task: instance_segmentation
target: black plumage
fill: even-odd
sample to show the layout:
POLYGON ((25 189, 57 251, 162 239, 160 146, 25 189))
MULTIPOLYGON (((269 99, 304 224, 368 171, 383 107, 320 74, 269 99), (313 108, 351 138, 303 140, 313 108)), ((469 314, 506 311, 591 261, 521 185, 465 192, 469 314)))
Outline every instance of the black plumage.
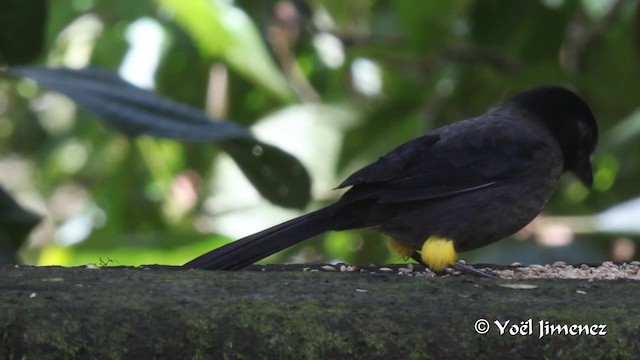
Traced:
POLYGON ((587 185, 591 187, 592 175, 590 159, 597 142, 597 124, 589 107, 578 95, 561 87, 550 86, 538 88, 519 94, 503 105, 483 115, 444 126, 399 146, 375 162, 357 171, 340 184, 339 188, 351 187, 337 202, 326 207, 233 242, 205 254, 184 265, 189 268, 232 270, 241 268, 323 232, 360 228, 371 228, 381 231, 405 246, 419 251, 427 239, 434 236, 450 239, 456 251, 472 250, 510 235, 527 225, 542 209, 551 195, 554 187, 563 172, 572 171, 587 185))

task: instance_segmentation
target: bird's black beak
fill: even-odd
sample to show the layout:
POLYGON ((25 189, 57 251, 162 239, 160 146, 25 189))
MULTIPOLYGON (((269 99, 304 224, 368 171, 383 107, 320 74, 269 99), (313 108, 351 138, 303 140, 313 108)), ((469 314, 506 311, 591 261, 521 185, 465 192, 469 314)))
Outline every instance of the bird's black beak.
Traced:
POLYGON ((593 177, 592 166, 590 160, 590 155, 585 153, 579 153, 577 158, 576 165, 574 171, 579 180, 586 186, 591 190, 593 183, 593 177))

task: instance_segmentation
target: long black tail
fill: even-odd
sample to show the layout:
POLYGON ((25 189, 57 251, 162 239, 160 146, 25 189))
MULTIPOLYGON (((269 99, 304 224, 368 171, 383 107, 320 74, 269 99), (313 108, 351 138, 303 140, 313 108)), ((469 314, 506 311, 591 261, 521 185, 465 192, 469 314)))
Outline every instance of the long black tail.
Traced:
POLYGON ((187 263, 182 267, 190 268, 216 270, 237 270, 254 263, 264 258, 319 234, 333 229, 334 225, 332 206, 329 206, 272 227, 228 244, 204 254, 187 263))

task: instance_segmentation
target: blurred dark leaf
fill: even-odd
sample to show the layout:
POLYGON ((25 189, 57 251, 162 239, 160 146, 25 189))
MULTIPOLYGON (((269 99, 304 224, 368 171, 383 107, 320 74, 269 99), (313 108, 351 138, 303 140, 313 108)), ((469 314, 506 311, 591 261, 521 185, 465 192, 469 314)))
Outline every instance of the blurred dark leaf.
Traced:
POLYGON ((63 68, 15 67, 8 70, 10 75, 27 77, 41 85, 59 92, 69 97, 82 107, 98 116, 108 126, 130 137, 144 135, 188 141, 213 141, 234 138, 251 138, 252 136, 248 130, 234 123, 210 118, 198 110, 159 96, 151 92, 136 87, 125 81, 114 73, 108 70, 90 67, 79 70, 63 68))
POLYGON ((24 209, 0 186, 0 265, 17 262, 17 252, 23 244, 31 230, 40 222, 40 217, 24 209))
POLYGON ((34 61, 39 55, 43 49, 45 30, 45 26, 48 9, 48 1, 44 0, 0 0, 0 44, 0 63, 13 64, 24 64, 34 61))
POLYGON ((282 206, 293 208, 303 208, 310 199, 311 179, 302 164, 288 160, 289 155, 278 148, 270 146, 248 139, 240 139, 232 141, 220 142, 221 148, 229 154, 239 166, 243 173, 252 183, 261 194, 269 194, 271 201, 282 206))
POLYGON ((27 77, 44 86, 65 94, 85 109, 95 114, 110 127, 124 134, 132 137, 143 135, 187 141, 225 141, 224 149, 230 149, 230 153, 239 166, 264 197, 276 204, 287 207, 304 207, 310 198, 310 182, 308 174, 302 164, 291 155, 279 149, 256 140, 248 130, 234 123, 220 119, 213 119, 198 110, 159 96, 153 93, 136 87, 125 81, 111 71, 95 68, 76 70, 62 68, 54 69, 30 67, 15 67, 7 71, 10 75, 27 77))

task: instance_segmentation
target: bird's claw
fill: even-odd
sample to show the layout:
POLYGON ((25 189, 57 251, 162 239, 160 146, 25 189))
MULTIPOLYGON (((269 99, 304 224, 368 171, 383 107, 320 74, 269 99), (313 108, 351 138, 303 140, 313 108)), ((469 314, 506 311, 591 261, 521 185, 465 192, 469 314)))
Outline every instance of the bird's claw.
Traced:
MULTIPOLYGON (((463 274, 472 276, 488 278, 497 279, 500 277, 493 273, 488 272, 477 269, 475 267, 460 262, 456 262, 450 267, 453 269, 463 274)), ((420 264, 428 268, 428 265, 423 262, 421 256, 419 252, 416 251, 411 254, 411 258, 420 264)))

